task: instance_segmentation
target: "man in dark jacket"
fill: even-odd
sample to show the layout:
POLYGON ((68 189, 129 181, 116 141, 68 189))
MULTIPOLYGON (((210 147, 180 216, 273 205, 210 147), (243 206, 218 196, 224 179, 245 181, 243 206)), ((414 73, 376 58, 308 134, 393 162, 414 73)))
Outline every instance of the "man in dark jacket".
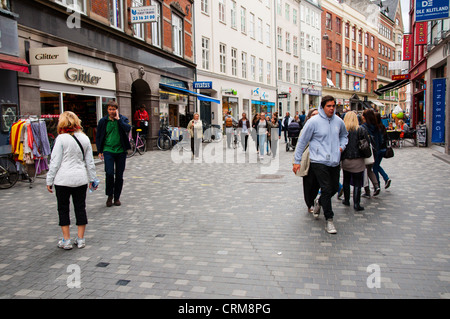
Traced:
POLYGON ((125 168, 126 158, 127 152, 131 147, 128 136, 131 129, 128 118, 119 113, 117 101, 109 101, 108 106, 108 115, 102 118, 99 122, 97 128, 96 140, 97 150, 99 154, 99 158, 105 162, 106 182, 105 192, 108 197, 106 204, 107 207, 112 207, 114 198, 114 206, 121 206, 120 197, 123 185, 123 175, 125 168))

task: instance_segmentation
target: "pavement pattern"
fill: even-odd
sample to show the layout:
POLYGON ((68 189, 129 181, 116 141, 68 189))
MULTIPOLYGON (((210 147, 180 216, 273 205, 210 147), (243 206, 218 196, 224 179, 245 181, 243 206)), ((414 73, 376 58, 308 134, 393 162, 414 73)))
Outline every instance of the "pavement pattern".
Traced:
MULTIPOLYGON (((47 192, 44 179, 37 178, 31 189, 27 182, 21 182, 12 188, 0 191, 0 298, 58 298, 65 299, 122 298, 251 299, 360 298, 364 299, 417 298, 450 298, 450 175, 449 164, 439 159, 431 148, 420 148, 409 145, 395 149, 395 157, 383 160, 382 165, 392 180, 392 185, 378 196, 362 200, 365 211, 357 212, 333 198, 334 219, 338 234, 326 234, 323 212, 317 221, 308 213, 303 200, 302 179, 291 173, 293 151, 287 152, 282 141, 279 154, 273 162, 267 157, 262 161, 257 159, 255 150, 252 146, 247 157, 240 149, 230 154, 223 144, 204 144, 205 150, 201 159, 192 161, 189 153, 183 160, 177 152, 153 151, 127 159, 122 206, 106 208, 104 190, 104 169, 102 164, 97 165, 97 174, 101 182, 99 189, 87 195, 88 224, 86 232, 86 248, 66 251, 56 247, 61 234, 57 216, 55 195, 47 192)), ((72 211, 71 235, 76 236, 75 218, 72 211)))

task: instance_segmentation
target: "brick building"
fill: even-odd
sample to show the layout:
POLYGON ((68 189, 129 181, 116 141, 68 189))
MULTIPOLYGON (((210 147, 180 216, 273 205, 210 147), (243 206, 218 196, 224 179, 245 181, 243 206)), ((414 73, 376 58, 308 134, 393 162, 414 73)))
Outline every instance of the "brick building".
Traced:
POLYGON ((163 121, 174 126, 185 126, 194 109, 194 94, 191 90, 195 72, 193 44, 192 0, 82 0, 75 1, 62 0, 11 0, 9 9, 17 16, 19 55, 31 64, 30 74, 22 73, 18 75, 19 114, 56 115, 66 110, 75 111, 83 121, 83 127, 94 145, 95 131, 98 120, 105 115, 106 104, 111 98, 119 103, 120 112, 131 120, 137 106, 144 104, 151 118, 149 134, 153 144, 163 121), (132 23, 132 8, 141 6, 154 6, 154 23, 132 23), (63 56, 63 61, 35 61, 36 51, 42 54, 38 57, 63 56))

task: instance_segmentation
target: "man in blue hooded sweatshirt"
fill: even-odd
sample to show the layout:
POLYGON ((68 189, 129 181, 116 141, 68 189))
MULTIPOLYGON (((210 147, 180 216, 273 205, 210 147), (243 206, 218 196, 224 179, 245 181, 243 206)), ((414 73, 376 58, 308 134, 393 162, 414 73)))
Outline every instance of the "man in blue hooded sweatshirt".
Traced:
POLYGON ((308 120, 297 143, 294 158, 293 170, 295 174, 300 169, 301 157, 309 142, 310 162, 310 169, 317 179, 321 189, 321 195, 314 211, 317 219, 322 206, 326 222, 326 231, 331 234, 337 234, 333 221, 334 214, 332 210, 331 198, 337 192, 339 187, 340 161, 341 152, 345 149, 348 141, 348 133, 342 119, 335 115, 335 101, 334 97, 328 95, 323 97, 319 109, 319 116, 315 116, 308 120))

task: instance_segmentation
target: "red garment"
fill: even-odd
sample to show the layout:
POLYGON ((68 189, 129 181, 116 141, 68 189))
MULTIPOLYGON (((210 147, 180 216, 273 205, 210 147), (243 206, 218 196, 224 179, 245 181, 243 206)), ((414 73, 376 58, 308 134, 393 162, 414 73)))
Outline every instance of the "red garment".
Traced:
POLYGON ((137 110, 134 115, 134 122, 135 122, 137 127, 140 127, 140 122, 141 120, 148 121, 150 120, 148 112, 145 109, 142 113, 140 110, 137 110))

